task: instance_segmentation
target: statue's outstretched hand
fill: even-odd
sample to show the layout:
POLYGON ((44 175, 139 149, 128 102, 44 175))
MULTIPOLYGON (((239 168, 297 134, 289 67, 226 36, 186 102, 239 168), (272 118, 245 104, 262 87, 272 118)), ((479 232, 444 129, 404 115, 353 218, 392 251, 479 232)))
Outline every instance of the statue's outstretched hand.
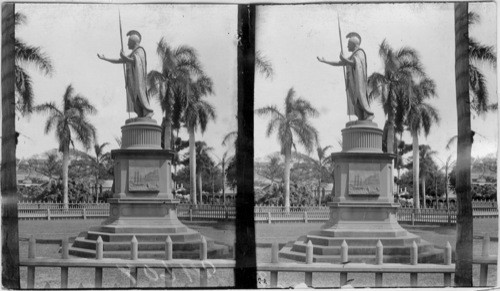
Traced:
POLYGON ((97 55, 99 59, 105 60, 105 56, 103 54, 99 54, 99 52, 97 55))
POLYGON ((319 57, 317 57, 318 61, 319 61, 324 63, 325 61, 326 60, 322 57, 317 56, 319 57))

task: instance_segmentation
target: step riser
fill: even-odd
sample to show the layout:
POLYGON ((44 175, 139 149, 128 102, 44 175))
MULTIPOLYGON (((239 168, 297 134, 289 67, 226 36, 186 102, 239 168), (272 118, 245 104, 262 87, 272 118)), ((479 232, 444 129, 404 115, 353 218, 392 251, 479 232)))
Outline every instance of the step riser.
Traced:
MULTIPOLYGON (((166 235, 162 234, 154 235, 155 234, 143 235, 135 235, 139 242, 165 242, 168 235, 173 242, 181 242, 198 241, 201 239, 201 235, 198 233, 190 233, 188 234, 170 234, 166 235)), ((87 235, 87 239, 92 240, 96 240, 100 235, 104 242, 130 242, 134 235, 121 235, 123 234, 117 235, 111 234, 95 233, 89 232, 87 235)))
MULTIPOLYGON (((443 254, 430 253, 428 254, 420 254, 418 261, 420 263, 436 263, 440 264, 443 263, 443 254)), ((384 256, 384 263, 410 263, 410 257, 403 255, 401 256, 384 256)), ((300 262, 305 262, 305 255, 294 253, 280 252, 278 257, 282 258, 289 259, 300 262)), ((360 263, 375 264, 377 259, 374 256, 370 257, 356 257, 350 256, 348 261, 355 263, 360 263)), ((314 262, 335 263, 341 263, 340 256, 326 257, 314 256, 313 260, 314 262)))
MULTIPOLYGON (((173 259, 200 259, 199 251, 194 251, 190 252, 178 252, 173 254, 173 259)), ((138 258, 165 259, 165 252, 139 252, 138 258)), ((229 255, 220 250, 215 250, 207 252, 208 259, 220 259, 223 257, 229 257, 229 255)), ((130 259, 130 252, 117 253, 115 252, 111 254, 104 252, 103 255, 104 258, 113 258, 130 259)), ((88 253, 70 249, 69 251, 70 255, 87 258, 95 258, 95 253, 88 253)))
MULTIPOLYGON (((199 250, 200 246, 200 242, 195 242, 191 243, 174 243, 172 247, 173 251, 194 250, 199 250)), ((131 248, 130 244, 103 244, 103 251, 126 251, 130 252, 131 248)), ((138 249, 139 251, 143 250, 148 251, 165 251, 165 244, 146 244, 138 243, 138 249)), ((95 242, 81 241, 76 240, 73 246, 75 247, 87 249, 91 250, 95 250, 96 246, 95 242)), ((209 248, 213 246, 213 242, 207 242, 207 247, 209 248)))
MULTIPOLYGON (((370 247, 362 248, 356 247, 358 248, 350 248, 348 251, 349 255, 375 255, 376 251, 375 247, 370 247)), ((410 247, 402 248, 396 248, 384 247, 384 255, 405 255, 409 256, 411 252, 410 247)), ((338 248, 321 248, 313 247, 313 253, 319 255, 340 255, 342 249, 338 248)), ((306 249, 305 245, 295 245, 292 247, 292 251, 301 253, 305 253, 306 249)), ((419 253, 423 253, 428 251, 432 251, 433 247, 429 245, 423 245, 418 247, 419 253)))
MULTIPOLYGON (((334 238, 308 238, 314 245, 329 246, 333 246, 340 247, 344 240, 345 240, 348 246, 363 246, 372 245, 375 247, 379 239, 368 239, 334 238)), ((384 246, 405 246, 411 244, 414 240, 417 244, 421 242, 420 238, 414 238, 412 237, 410 238, 380 239, 380 240, 384 246)))
POLYGON ((356 231, 344 231, 328 230, 330 231, 321 230, 319 234, 320 236, 329 237, 363 237, 386 238, 396 238, 402 236, 406 236, 407 232, 403 230, 403 231, 378 232, 356 231))
POLYGON ((166 227, 150 228, 144 228, 134 227, 120 228, 101 226, 99 231, 106 232, 119 234, 128 233, 153 233, 151 232, 158 233, 166 234, 175 233, 182 233, 187 231, 187 227, 180 225, 178 226, 171 227, 165 228, 166 227))

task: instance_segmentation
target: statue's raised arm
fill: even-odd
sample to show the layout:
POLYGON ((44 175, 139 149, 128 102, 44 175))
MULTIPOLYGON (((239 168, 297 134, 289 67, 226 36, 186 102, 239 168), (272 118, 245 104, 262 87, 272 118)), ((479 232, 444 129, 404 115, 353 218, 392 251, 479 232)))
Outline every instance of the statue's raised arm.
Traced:
POLYGON ((133 51, 129 55, 125 55, 123 51, 120 52, 120 58, 116 59, 110 59, 101 54, 97 54, 98 58, 116 64, 125 64, 126 68, 126 74, 127 108, 127 112, 135 112, 138 117, 145 117, 149 118, 153 115, 153 111, 150 106, 146 88, 147 80, 147 72, 146 53, 143 47, 139 46, 142 38, 141 35, 138 31, 132 30, 127 33, 128 38, 128 48, 133 51))

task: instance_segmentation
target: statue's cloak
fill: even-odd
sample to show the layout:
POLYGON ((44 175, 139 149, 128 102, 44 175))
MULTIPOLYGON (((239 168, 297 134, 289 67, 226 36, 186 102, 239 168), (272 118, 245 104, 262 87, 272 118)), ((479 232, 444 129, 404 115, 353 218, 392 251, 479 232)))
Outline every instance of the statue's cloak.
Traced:
POLYGON ((128 56, 133 59, 133 63, 126 63, 127 81, 127 112, 133 112, 137 113, 138 117, 144 117, 153 112, 149 103, 149 99, 147 93, 147 67, 145 50, 141 47, 138 47, 128 56))
POLYGON ((367 74, 366 53, 361 49, 356 49, 348 60, 354 61, 354 66, 346 66, 347 77, 347 84, 348 106, 347 111, 348 115, 356 115, 359 120, 364 120, 373 115, 367 100, 368 95, 367 86, 367 74))

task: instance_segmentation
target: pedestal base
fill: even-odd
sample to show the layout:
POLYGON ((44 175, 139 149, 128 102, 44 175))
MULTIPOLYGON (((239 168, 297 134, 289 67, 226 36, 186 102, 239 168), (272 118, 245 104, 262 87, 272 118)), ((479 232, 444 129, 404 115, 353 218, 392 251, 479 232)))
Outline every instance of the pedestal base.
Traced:
MULTIPOLYGON (((70 255, 92 258, 96 257, 96 241, 100 235, 104 243, 102 255, 106 258, 130 258, 131 248, 131 241, 134 235, 138 241, 139 258, 148 258, 165 259, 165 243, 168 235, 173 243, 173 258, 181 258, 198 259, 202 235, 198 232, 187 227, 178 220, 176 212, 178 201, 166 199, 151 199, 147 200, 129 199, 110 199, 110 217, 100 226, 92 228, 88 231, 80 233, 70 249, 70 255)), ((208 258, 221 258, 229 256, 228 246, 218 244, 207 237, 208 258)))
POLYGON ((376 205, 359 203, 329 203, 330 209, 330 221, 323 226, 321 230, 313 231, 293 242, 288 244, 280 251, 279 256, 285 258, 300 261, 305 261, 306 245, 310 240, 313 245, 313 261, 320 262, 341 263, 341 245, 345 239, 348 246, 349 262, 375 263, 376 245, 379 239, 384 247, 384 263, 410 263, 410 252, 414 241, 418 245, 419 263, 442 262, 443 252, 435 249, 432 244, 405 230, 398 223, 395 215, 398 205, 389 203, 376 205))

